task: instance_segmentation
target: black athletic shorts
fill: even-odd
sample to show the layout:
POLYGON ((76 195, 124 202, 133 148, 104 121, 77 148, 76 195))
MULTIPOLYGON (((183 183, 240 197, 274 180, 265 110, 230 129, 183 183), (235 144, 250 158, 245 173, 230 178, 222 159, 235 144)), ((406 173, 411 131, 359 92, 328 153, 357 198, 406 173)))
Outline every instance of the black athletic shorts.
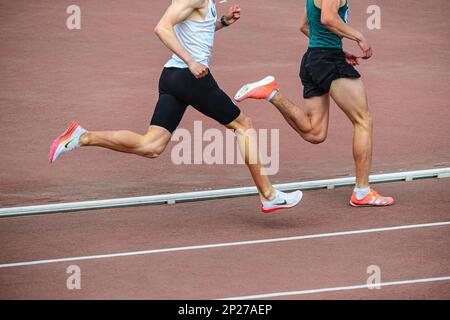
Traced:
POLYGON ((215 120, 223 125, 227 125, 237 119, 241 112, 240 110, 227 95, 220 88, 210 72, 205 77, 198 79, 186 68, 164 68, 159 81, 159 98, 151 121, 151 125, 163 127, 172 133, 176 130, 189 104, 205 115, 215 120))
POLYGON ((317 96, 322 96, 330 91, 331 83, 335 80, 341 78, 359 78, 361 77, 357 70, 351 65, 346 62, 345 55, 342 49, 322 48, 309 48, 303 57, 300 70, 300 76, 304 89, 303 95, 305 99, 317 96))

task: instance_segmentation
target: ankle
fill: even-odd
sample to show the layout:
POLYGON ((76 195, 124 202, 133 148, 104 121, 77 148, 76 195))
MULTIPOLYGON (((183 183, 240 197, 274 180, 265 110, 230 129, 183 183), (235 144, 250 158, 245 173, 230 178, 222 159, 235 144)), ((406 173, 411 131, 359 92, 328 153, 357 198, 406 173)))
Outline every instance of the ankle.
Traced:
POLYGON ((268 101, 272 103, 278 99, 280 95, 280 91, 277 87, 277 89, 273 90, 271 94, 268 96, 267 101, 268 101))
POLYGON ((89 144, 91 140, 91 136, 90 132, 87 132, 87 131, 81 135, 79 139, 79 145, 80 147, 89 145, 89 144))
POLYGON ((273 186, 271 189, 265 192, 261 192, 260 194, 261 200, 266 201, 271 201, 275 199, 277 192, 275 188, 274 190, 273 186))
POLYGON ((355 189, 365 189, 370 188, 370 185, 367 183, 363 183, 365 184, 357 184, 355 185, 355 189))

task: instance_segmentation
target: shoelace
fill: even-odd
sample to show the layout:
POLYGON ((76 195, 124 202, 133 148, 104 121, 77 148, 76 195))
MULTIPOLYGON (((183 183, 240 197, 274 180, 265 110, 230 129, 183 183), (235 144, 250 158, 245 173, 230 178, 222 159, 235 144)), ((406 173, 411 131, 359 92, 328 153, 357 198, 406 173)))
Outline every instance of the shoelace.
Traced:
POLYGON ((373 189, 372 188, 370 194, 372 197, 376 197, 375 198, 374 204, 375 203, 379 200, 381 200, 380 204, 386 204, 388 202, 388 198, 383 196, 382 196, 373 189))
POLYGON ((377 198, 384 198, 379 194, 373 189, 371 189, 370 195, 375 196, 377 198))

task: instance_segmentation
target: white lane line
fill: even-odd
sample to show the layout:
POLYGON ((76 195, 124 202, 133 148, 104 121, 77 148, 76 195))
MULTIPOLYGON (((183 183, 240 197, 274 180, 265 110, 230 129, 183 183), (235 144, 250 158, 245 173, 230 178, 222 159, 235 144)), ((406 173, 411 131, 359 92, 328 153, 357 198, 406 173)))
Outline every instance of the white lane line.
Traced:
MULTIPOLYGON (((369 285, 365 284, 363 285, 358 285, 338 287, 307 290, 286 292, 270 293, 254 295, 246 296, 233 297, 229 298, 219 299, 220 300, 250 300, 271 298, 302 295, 330 292, 346 291, 362 289, 369 289, 369 285)), ((420 279, 400 281, 380 283, 380 287, 395 286, 406 285, 411 284, 424 283, 444 281, 450 281, 450 275, 445 277, 440 277, 420 279)))
POLYGON ((155 254, 162 253, 186 251, 230 247, 263 244, 311 239, 336 237, 384 232, 413 229, 437 227, 450 225, 450 221, 445 221, 443 222, 429 223, 425 224, 407 225, 359 230, 329 233, 315 234, 290 237, 256 240, 236 242, 202 245, 149 250, 107 254, 63 258, 13 263, 0 264, 0 268, 6 268, 26 266, 57 263, 78 261, 87 260, 105 259, 112 258, 155 254))

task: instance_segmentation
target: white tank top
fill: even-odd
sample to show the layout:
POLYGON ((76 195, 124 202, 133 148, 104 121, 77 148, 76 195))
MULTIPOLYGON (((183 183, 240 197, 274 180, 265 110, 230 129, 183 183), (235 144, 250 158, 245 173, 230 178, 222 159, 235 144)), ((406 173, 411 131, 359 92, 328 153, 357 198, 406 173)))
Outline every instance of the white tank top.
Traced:
MULTIPOLYGON (((208 13, 203 21, 186 20, 174 26, 174 30, 183 47, 187 50, 194 60, 208 67, 212 55, 212 51, 214 44, 216 26, 217 16, 216 6, 214 0, 208 0, 208 13)), ((173 54, 170 60, 166 63, 165 67, 187 68, 186 63, 175 54, 173 54)))

